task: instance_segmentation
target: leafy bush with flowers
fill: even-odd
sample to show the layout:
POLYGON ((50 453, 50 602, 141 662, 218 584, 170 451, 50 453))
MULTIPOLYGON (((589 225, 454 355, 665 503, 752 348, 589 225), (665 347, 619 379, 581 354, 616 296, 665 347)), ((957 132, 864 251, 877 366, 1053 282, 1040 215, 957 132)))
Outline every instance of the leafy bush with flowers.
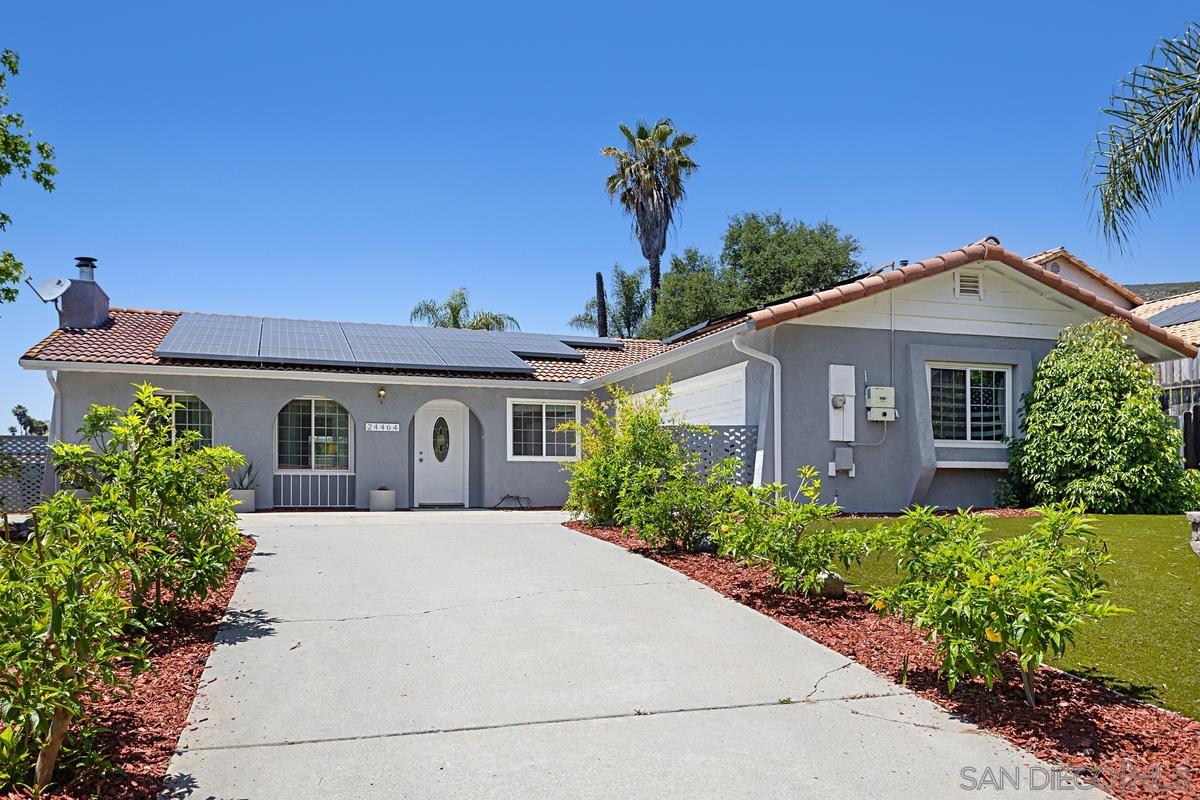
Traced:
POLYGON ((961 680, 979 676, 989 688, 1001 675, 1001 657, 1012 653, 1019 667, 1028 703, 1036 705, 1033 676, 1047 655, 1061 656, 1074 641, 1079 626, 1120 612, 1111 604, 1100 571, 1111 559, 1103 542, 1094 534, 1093 521, 1078 507, 1058 503, 1038 509, 1042 515, 1025 535, 990 541, 984 517, 963 511, 951 516, 938 516, 932 508, 918 506, 906 512, 899 525, 879 530, 897 556, 897 568, 901 578, 895 587, 871 591, 874 608, 881 614, 893 613, 925 632, 941 658, 940 671, 952 693, 961 680))
POLYGON ((666 468, 644 466, 634 472, 618 507, 618 517, 622 524, 630 526, 635 535, 652 546, 692 550, 697 549, 704 538, 708 537, 733 494, 738 491, 737 481, 742 469, 741 460, 734 458, 725 459, 704 474, 699 467, 697 454, 689 453, 676 460, 666 468))

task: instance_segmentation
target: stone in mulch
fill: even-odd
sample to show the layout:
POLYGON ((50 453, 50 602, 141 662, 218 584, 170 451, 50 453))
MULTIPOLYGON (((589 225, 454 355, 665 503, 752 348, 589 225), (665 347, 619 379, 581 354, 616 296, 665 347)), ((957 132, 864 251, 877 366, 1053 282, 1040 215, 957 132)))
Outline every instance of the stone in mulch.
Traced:
POLYGON ((1005 680, 988 690, 981 681, 961 682, 952 695, 937 674, 938 657, 921 633, 894 617, 880 617, 869 609, 862 593, 849 592, 844 599, 796 597, 778 592, 768 572, 707 553, 655 551, 617 528, 589 528, 579 523, 567 523, 574 530, 624 547, 672 568, 738 602, 764 614, 898 683, 904 680, 914 693, 1046 760, 1074 770, 1091 783, 1124 800, 1200 797, 1200 721, 1135 700, 1100 685, 1045 666, 1036 673, 1037 708, 1027 706, 1014 660, 1004 664, 1005 680))
MULTIPOLYGON (((245 536, 222 587, 204 601, 179 608, 172 626, 146 636, 152 668, 134 678, 128 691, 106 695, 89 707, 85 717, 102 727, 96 741, 111 768, 106 770, 92 769, 73 775, 61 770, 56 776, 56 785, 41 795, 47 800, 145 800, 159 796, 169 763, 184 727, 218 628, 242 573, 254 549, 256 541, 245 536)), ((1 800, 14 800, 27 795, 9 792, 1 800)))

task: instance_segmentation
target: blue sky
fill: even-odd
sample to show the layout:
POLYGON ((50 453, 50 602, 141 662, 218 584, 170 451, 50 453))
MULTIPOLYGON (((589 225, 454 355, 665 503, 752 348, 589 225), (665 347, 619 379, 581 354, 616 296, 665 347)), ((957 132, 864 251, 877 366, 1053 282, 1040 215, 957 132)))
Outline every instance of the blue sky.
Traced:
MULTIPOLYGON (((729 215, 770 209, 811 222, 827 219, 860 239, 869 264, 928 257, 992 233, 1021 253, 1063 244, 1120 281, 1200 280, 1192 249, 1200 186, 1186 187, 1144 226, 1133 253, 1110 253, 1093 226, 1085 189, 1088 154, 1109 91, 1124 73, 1145 59, 1157 37, 1181 32, 1190 12, 1184 3, 1123 4, 1105 12, 1104 3, 620 5, 276 3, 249 3, 20 4, 7 7, 0 45, 21 53, 23 74, 11 85, 12 105, 58 151, 59 189, 50 195, 10 180, 0 189, 0 206, 15 218, 0 247, 14 251, 37 279, 69 274, 76 254, 99 258, 98 278, 117 306, 404 322, 415 301, 466 285, 476 306, 513 313, 527 331, 562 331, 592 290, 594 270, 642 263, 626 218, 605 198, 600 147, 617 141, 616 123, 666 115, 698 136, 696 173, 669 250, 691 245, 716 253, 729 215)), ((55 326, 53 312, 27 293, 0 314, 0 420, 16 402, 48 417, 51 397, 43 377, 18 368, 19 354, 55 326)))

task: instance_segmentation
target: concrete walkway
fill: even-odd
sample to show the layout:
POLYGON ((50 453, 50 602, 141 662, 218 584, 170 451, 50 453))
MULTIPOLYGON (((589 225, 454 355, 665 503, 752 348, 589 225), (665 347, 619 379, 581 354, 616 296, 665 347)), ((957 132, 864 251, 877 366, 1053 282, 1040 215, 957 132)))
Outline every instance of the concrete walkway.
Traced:
POLYGON ((258 537, 258 548, 235 594, 168 778, 166 797, 304 800, 308 798, 564 798, 693 797, 885 798, 979 796, 962 785, 1003 769, 1026 785, 1038 761, 909 694, 851 661, 661 565, 561 527, 555 512, 454 511, 386 514, 267 514, 243 517, 244 528, 258 537))

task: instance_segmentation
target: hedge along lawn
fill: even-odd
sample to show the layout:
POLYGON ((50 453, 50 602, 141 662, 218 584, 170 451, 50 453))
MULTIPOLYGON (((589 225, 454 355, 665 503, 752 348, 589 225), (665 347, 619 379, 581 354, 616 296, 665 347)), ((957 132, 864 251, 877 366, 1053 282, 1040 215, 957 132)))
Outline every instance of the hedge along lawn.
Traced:
MULTIPOLYGON (((1200 560, 1189 546, 1190 528, 1183 515, 1155 516, 1097 515, 1096 529, 1108 545, 1115 562, 1104 570, 1114 604, 1131 611, 1081 627, 1075 646, 1069 649, 1064 658, 1049 662, 1063 670, 1101 682, 1127 694, 1200 720, 1200 560)), ((894 561, 882 554, 873 554, 859 567, 848 571, 845 577, 856 588, 865 589, 877 585, 891 585, 896 579, 894 561)), ((989 520, 989 528, 998 536, 1015 535, 1028 529, 1031 518, 996 518, 989 520)), ((846 527, 868 527, 891 520, 839 519, 834 524, 846 527)))

